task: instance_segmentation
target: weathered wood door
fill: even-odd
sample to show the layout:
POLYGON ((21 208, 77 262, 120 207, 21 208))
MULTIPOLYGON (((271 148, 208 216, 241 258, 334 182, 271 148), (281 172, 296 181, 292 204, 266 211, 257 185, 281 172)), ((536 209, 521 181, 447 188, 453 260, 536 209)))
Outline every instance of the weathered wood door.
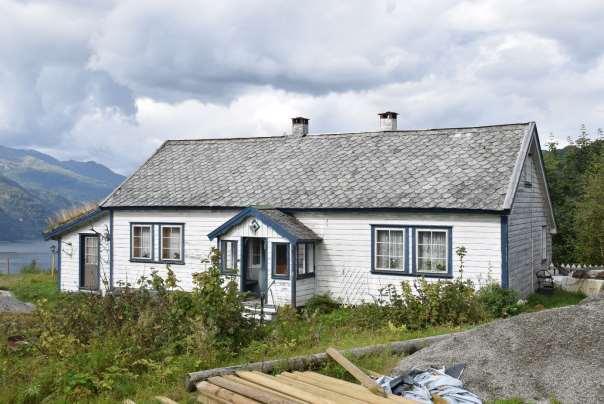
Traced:
POLYGON ((244 238, 244 259, 245 261, 243 267, 243 291, 251 292, 259 297, 266 292, 267 277, 266 264, 266 239, 260 238, 244 238))
POLYGON ((99 239, 98 235, 81 235, 80 240, 80 288, 90 290, 99 290, 99 239))

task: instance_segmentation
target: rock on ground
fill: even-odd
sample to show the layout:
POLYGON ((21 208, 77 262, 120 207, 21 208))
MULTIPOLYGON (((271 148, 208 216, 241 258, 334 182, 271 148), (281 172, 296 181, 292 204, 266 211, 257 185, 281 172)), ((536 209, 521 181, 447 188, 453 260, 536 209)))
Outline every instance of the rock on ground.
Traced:
POLYGON ((22 302, 13 296, 11 292, 0 290, 0 313, 4 312, 21 313, 28 313, 34 310, 34 305, 30 303, 26 303, 22 302))
POLYGON ((466 332, 460 333, 421 350, 403 359, 394 371, 395 374, 417 367, 427 367, 433 365, 449 365, 455 363, 465 363, 466 367, 462 377, 465 387, 485 400, 490 400, 517 397, 530 401, 544 401, 554 398, 564 403, 604 403, 604 299, 591 299, 579 305, 525 314, 491 323, 466 332))

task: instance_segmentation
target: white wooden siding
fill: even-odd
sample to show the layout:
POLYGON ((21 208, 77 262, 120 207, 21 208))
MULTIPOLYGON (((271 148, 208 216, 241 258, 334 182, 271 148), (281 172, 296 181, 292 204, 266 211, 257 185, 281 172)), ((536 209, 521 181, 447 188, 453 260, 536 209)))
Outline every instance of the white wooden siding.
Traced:
MULTIPOLYGON (((315 245, 315 278, 298 279, 296 283, 297 304, 302 306, 314 293, 327 293, 348 303, 357 303, 377 299, 379 290, 389 284, 399 285, 404 280, 413 281, 414 277, 376 274, 371 274, 371 225, 434 226, 452 226, 453 275, 458 276, 458 262, 455 249, 462 245, 467 248, 464 277, 472 279, 478 284, 486 282, 488 277, 497 282, 501 279, 501 231, 499 215, 491 214, 376 212, 297 212, 295 216, 324 239, 315 245)), ((216 240, 210 242, 207 237, 209 233, 235 215, 237 210, 115 210, 114 215, 114 287, 126 283, 134 285, 141 276, 149 276, 154 269, 165 276, 166 264, 130 262, 130 222, 168 223, 184 223, 184 265, 171 265, 183 289, 192 290, 192 274, 207 269, 207 263, 201 263, 208 256, 211 246, 216 246, 216 240)), ((269 304, 283 305, 291 303, 291 291, 290 280, 275 280, 271 279, 272 242, 287 241, 259 220, 261 227, 255 235, 268 238, 268 254, 269 304)), ((64 290, 72 290, 75 284, 67 279, 78 279, 77 265, 69 260, 63 252, 62 269, 64 290)), ((238 240, 238 250, 242 248, 240 237, 249 235, 249 219, 234 228, 222 238, 238 240)), ((159 231, 156 225, 154 231, 154 257, 159 257, 159 231)), ((405 248, 411 268, 411 243, 405 248)), ((73 250, 76 256, 79 252, 76 239, 73 250)), ((105 226, 100 222, 97 227, 105 226)))
POLYGON ((541 269, 547 269, 551 261, 551 225, 548 220, 549 210, 546 199, 546 194, 544 180, 539 169, 538 149, 534 140, 530 148, 530 155, 526 157, 520 178, 520 182, 514 199, 508 223, 509 275, 509 287, 518 291, 525 297, 537 288, 537 281, 534 274, 541 269), (547 227, 547 260, 542 261, 541 238, 542 225, 547 227), (524 180, 532 182, 530 187, 525 186, 524 180))
POLYGON ((100 287, 103 292, 108 288, 109 282, 109 270, 110 266, 109 251, 109 242, 104 236, 109 234, 109 215, 107 214, 95 222, 89 223, 78 228, 62 236, 61 244, 60 290, 65 291, 78 291, 80 287, 80 234, 92 234, 99 233, 99 255, 100 287))
MULTIPOLYGON (((459 276, 458 267, 459 263, 455 252, 456 248, 463 245, 467 250, 464 277, 471 279, 478 285, 486 283, 489 277, 494 281, 499 282, 501 278, 501 227, 499 215, 483 214, 469 214, 382 212, 299 212, 294 215, 323 239, 316 247, 316 277, 317 293, 329 293, 334 297, 351 304, 374 300, 379 297, 379 290, 389 284, 399 285, 404 280, 413 281, 414 277, 379 274, 371 274, 371 225, 432 226, 452 226, 453 276, 459 276)), ((411 242, 405 249, 410 267, 412 263, 411 242)))

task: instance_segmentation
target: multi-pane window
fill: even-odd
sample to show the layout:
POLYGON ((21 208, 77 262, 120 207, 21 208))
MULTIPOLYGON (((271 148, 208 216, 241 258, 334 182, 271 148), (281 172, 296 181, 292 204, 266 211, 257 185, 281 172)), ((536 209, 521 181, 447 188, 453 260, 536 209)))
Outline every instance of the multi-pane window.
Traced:
POLYGON ((285 243, 273 243, 273 276, 281 277, 285 277, 289 275, 288 260, 289 255, 288 252, 289 248, 289 244, 285 243))
POLYGON ((161 259, 168 261, 182 261, 183 248, 182 237, 182 225, 160 225, 161 241, 161 259))
POLYGON ((417 252, 417 272, 434 273, 447 273, 448 269, 447 264, 447 239, 447 230, 436 230, 418 229, 416 234, 417 252))
POLYGON ((152 225, 132 225, 131 238, 132 236, 132 254, 131 258, 135 259, 152 260, 152 225))
POLYGON ((84 249, 85 251, 84 257, 84 261, 86 265, 98 265, 98 255, 99 251, 98 246, 98 237, 85 237, 85 245, 84 249))
POLYGON ((404 230, 395 228, 391 229, 383 229, 377 228, 375 231, 375 259, 374 266, 375 270, 385 270, 404 271, 404 230))
POLYGON ((237 269, 237 241, 223 240, 221 243, 221 248, 222 268, 223 272, 235 272, 237 269))
POLYGON ((308 275, 314 273, 314 243, 300 243, 297 247, 297 271, 298 275, 308 275))

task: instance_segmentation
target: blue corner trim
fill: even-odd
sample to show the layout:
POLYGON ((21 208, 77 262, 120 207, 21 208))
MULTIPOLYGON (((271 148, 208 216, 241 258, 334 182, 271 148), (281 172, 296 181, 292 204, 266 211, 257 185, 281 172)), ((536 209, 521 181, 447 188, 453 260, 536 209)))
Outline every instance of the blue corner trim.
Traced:
POLYGON ((113 290, 113 271, 114 265, 113 261, 114 251, 114 241, 113 234, 114 214, 113 210, 110 210, 109 231, 110 232, 109 237, 109 291, 113 290))
POLYGON ((57 248, 58 246, 57 253, 57 282, 58 290, 61 291, 61 252, 62 248, 61 243, 62 242, 61 238, 58 238, 57 243, 57 248))
POLYGON ((246 263, 245 256, 245 239, 244 237, 240 237, 240 260, 239 265, 240 269, 240 292, 244 292, 245 276, 246 263))
POLYGON ((501 218, 501 286, 504 288, 509 288, 509 279, 508 256, 508 215, 502 215, 501 218))
POLYGON ((289 265, 291 289, 291 304, 294 309, 297 307, 297 298, 296 300, 297 294, 296 288, 297 272, 297 257, 295 257, 295 247, 293 243, 289 245, 289 265))
POLYGON ((234 226, 242 222, 249 217, 255 217, 274 229, 277 233, 288 240, 293 243, 300 241, 297 237, 280 224, 257 209, 252 207, 249 207, 242 210, 224 223, 208 234, 209 241, 226 233, 234 226))
POLYGON ((43 233, 45 240, 53 239, 90 221, 94 220, 108 212, 97 208, 87 213, 64 224, 59 226, 51 231, 43 233))

